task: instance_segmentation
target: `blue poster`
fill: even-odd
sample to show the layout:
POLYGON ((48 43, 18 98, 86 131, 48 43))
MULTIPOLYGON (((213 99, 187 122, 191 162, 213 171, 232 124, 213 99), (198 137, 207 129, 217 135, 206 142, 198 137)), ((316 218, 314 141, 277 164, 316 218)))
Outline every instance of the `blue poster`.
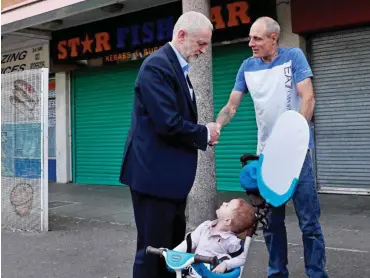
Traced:
POLYGON ((2 176, 9 177, 36 178, 41 178, 41 124, 37 123, 24 123, 22 124, 2 124, 2 176))

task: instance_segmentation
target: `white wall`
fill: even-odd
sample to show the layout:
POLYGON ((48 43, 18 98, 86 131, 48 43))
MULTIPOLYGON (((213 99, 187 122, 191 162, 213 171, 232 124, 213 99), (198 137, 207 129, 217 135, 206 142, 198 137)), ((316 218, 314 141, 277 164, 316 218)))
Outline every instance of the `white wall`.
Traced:
POLYGON ((56 178, 58 183, 66 183, 72 181, 71 168, 71 146, 70 142, 71 137, 70 130, 70 78, 69 73, 64 72, 60 72, 55 74, 56 86, 56 178))

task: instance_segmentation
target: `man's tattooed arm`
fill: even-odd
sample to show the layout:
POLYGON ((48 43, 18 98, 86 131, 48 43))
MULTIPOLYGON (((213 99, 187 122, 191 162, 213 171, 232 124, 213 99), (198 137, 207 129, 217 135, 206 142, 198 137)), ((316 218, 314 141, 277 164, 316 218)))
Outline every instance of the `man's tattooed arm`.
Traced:
POLYGON ((216 122, 217 123, 219 124, 221 128, 230 122, 235 115, 238 108, 242 100, 244 95, 242 92, 236 91, 232 91, 230 95, 228 103, 221 109, 217 117, 216 122))
POLYGON ((230 107, 226 105, 226 106, 223 107, 219 113, 216 120, 216 123, 219 123, 222 127, 229 123, 232 119, 234 116, 236 111, 232 111, 230 107))

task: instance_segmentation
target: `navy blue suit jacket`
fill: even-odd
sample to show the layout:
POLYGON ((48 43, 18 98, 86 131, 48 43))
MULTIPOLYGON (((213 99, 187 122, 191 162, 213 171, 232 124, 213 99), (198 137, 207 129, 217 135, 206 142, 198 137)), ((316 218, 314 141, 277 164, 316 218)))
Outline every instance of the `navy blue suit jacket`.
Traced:
POLYGON ((197 167, 198 149, 207 150, 207 127, 197 124, 197 111, 196 104, 192 101, 185 77, 176 55, 171 46, 168 43, 147 58, 142 64, 135 83, 135 91, 131 127, 126 141, 120 175, 120 182, 129 186, 134 190, 142 193, 163 198, 176 199, 185 199, 190 191, 194 181, 197 167))

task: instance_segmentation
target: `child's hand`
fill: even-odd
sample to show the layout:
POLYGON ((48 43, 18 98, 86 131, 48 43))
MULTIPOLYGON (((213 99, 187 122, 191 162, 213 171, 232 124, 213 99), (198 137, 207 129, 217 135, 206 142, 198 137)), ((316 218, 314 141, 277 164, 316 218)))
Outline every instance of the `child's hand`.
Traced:
POLYGON ((220 264, 214 269, 213 270, 212 272, 219 273, 223 273, 227 270, 227 266, 225 261, 224 261, 220 264))

